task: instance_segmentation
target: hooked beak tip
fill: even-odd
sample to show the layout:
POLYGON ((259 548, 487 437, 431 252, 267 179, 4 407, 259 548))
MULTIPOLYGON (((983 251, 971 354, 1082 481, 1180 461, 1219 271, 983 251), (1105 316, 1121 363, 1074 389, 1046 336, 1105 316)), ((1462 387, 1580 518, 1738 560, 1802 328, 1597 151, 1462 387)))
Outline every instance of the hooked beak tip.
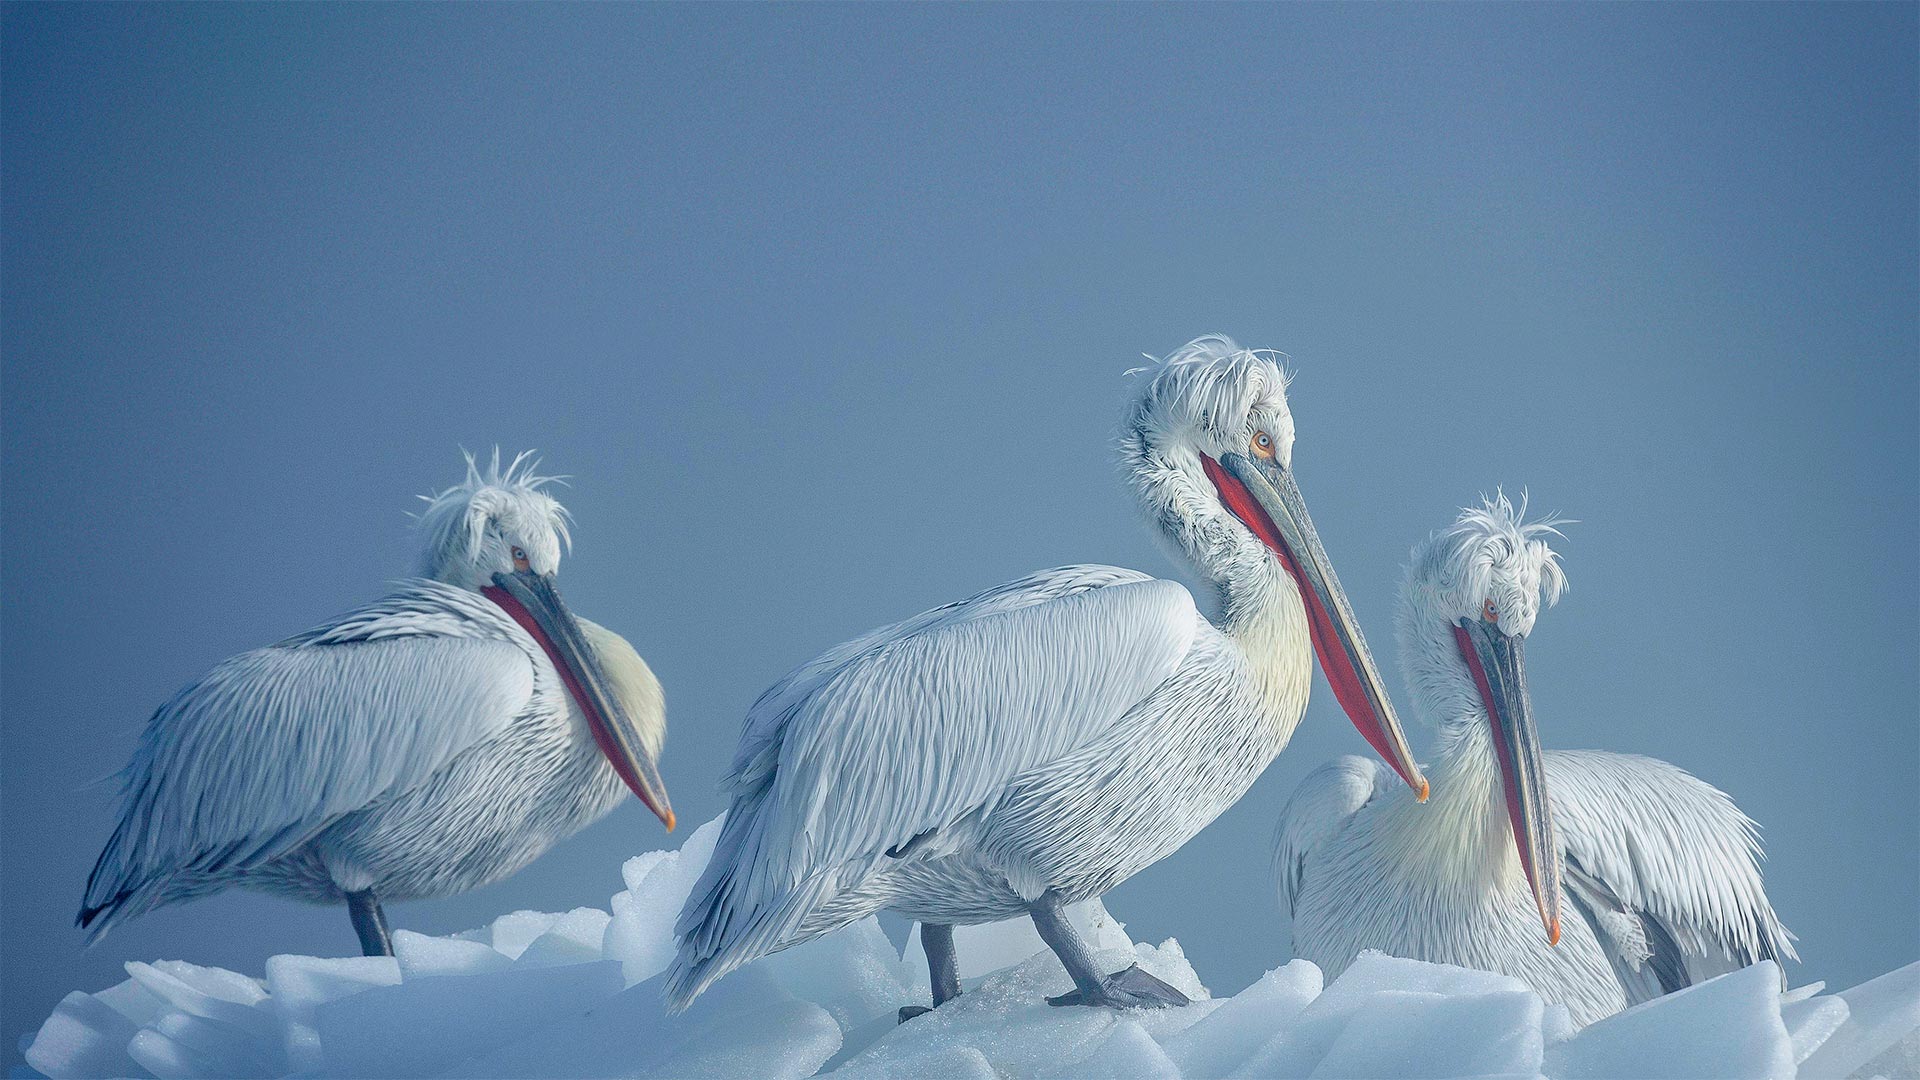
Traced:
POLYGON ((1430 793, 1430 784, 1425 777, 1421 777, 1417 790, 1416 801, 1420 803, 1424 803, 1428 800, 1430 793))
POLYGON ((1547 933, 1550 945, 1557 946, 1561 936, 1560 924, 1557 917, 1547 921, 1547 933))
MULTIPOLYGON (((670 833, 675 829, 677 821, 676 816, 673 811, 669 809, 663 816, 663 823, 666 830, 670 833)), ((1555 935, 1557 941, 1557 929, 1555 935)))

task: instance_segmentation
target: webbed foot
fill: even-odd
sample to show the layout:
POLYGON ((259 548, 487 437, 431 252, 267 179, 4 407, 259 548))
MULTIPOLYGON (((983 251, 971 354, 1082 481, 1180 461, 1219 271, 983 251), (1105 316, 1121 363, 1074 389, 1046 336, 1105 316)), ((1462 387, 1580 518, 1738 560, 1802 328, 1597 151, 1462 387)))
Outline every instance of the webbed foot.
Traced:
POLYGON ((1096 991, 1090 995, 1079 989, 1046 1000, 1053 1006, 1089 1005, 1116 1008, 1159 1008, 1185 1006, 1191 1001, 1184 993, 1135 964, 1124 970, 1105 977, 1096 991))

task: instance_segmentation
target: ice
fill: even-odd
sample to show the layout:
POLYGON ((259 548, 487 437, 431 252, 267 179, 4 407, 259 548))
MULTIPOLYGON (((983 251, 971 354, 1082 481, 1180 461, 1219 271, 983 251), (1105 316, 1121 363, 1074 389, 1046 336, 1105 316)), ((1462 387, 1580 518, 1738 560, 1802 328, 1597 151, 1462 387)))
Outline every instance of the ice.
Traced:
POLYGON ((548 930, 558 918, 555 914, 525 910, 499 916, 484 930, 470 931, 471 936, 455 935, 490 946, 495 951, 511 959, 517 959, 533 941, 548 930))
POLYGON ((468 1057, 504 1045, 562 1017, 588 1007, 620 991, 625 984, 618 964, 601 961, 590 964, 524 970, 511 968, 473 974, 408 977, 400 985, 375 988, 319 1007, 316 1018, 323 1054, 322 1071, 329 1076, 428 1076, 468 1057))
POLYGON ((917 976, 912 966, 900 960, 874 918, 868 918, 838 932, 764 959, 759 965, 780 987, 797 997, 810 997, 829 1012, 842 1027, 854 1027, 877 1015, 896 1014, 901 1005, 930 1003, 929 983, 923 974, 917 976))
POLYGON ((679 909, 711 857, 724 821, 724 814, 697 829, 678 852, 655 852, 628 860, 621 870, 628 888, 611 899, 612 918, 606 928, 602 954, 622 963, 628 985, 645 981, 665 970, 673 956, 673 925, 679 909))
POLYGON ((1541 999, 1528 990, 1454 996, 1433 993, 1384 990, 1369 994, 1348 1016, 1347 1022, 1311 1072, 1312 1077, 1333 1080, 1361 1080, 1372 1077, 1533 1076, 1539 1072, 1542 1058, 1541 999))
MULTIPOLYGON (((1804 1076, 1841 1078, 1859 1074, 1872 1075, 1867 1066, 1881 1067, 1876 1059, 1920 1029, 1920 961, 1901 968, 1837 995, 1848 1006, 1848 1021, 1803 1061, 1802 1072, 1804 1076)), ((1887 1075, 1920 1075, 1920 1069, 1911 1069, 1912 1053, 1908 1053, 1907 1072, 1887 1075)), ((1896 1060, 1888 1067, 1903 1068, 1896 1060)))
POLYGON ((392 935, 394 950, 403 978, 409 980, 435 976, 470 975, 503 970, 512 967, 512 958, 483 943, 452 937, 434 937, 398 929, 392 935))
POLYGON ((1141 1011, 1125 1017, 1106 1009, 1054 1008, 1043 999, 1072 989, 1072 982, 1060 964, 1044 947, 1013 967, 988 976, 939 1009, 888 1030, 870 1046, 843 1063, 831 1075, 846 1078, 932 1075, 955 1060, 973 1061, 964 1051, 972 1050, 1000 1077, 1062 1076, 1101 1051, 1120 1023, 1129 1023, 1151 1035, 1156 1044, 1195 1023, 1212 1007, 1200 982, 1174 942, 1159 947, 1122 945, 1110 936, 1107 947, 1096 951, 1096 960, 1104 970, 1118 970, 1135 963, 1196 999, 1198 1008, 1141 1011))
POLYGON ((99 997, 76 991, 65 996, 23 1052, 28 1065, 49 1077, 94 1077, 134 1075, 138 1069, 128 1054, 128 1044, 141 1027, 103 1002, 99 997))
POLYGON ((1267 972, 1260 980, 1166 1041, 1165 1050, 1184 1076, 1224 1076, 1294 1020, 1322 991, 1322 972, 1311 963, 1297 959, 1283 967, 1267 972))
POLYGON ((1142 1025, 1130 1019, 1121 1019, 1092 1053, 1062 1070, 1058 1075, 1067 1080, 1180 1080, 1181 1074, 1178 1067, 1142 1025))
POLYGON ((1920 1028, 1910 1032, 1891 1047, 1856 1070, 1854 1076, 1867 1077, 1904 1078, 1908 1080, 1920 1076, 1920 1028))
POLYGON ((1781 1018, 1787 1028, 1796 1064, 1801 1064, 1819 1047, 1827 1042, 1831 1037, 1849 1018, 1850 1011, 1844 999, 1837 996, 1819 996, 1797 1001, 1782 1001, 1781 1018))
MULTIPOLYGON (((1391 957, 1372 951, 1361 954, 1336 981, 1238 1068, 1238 1076, 1309 1076, 1337 1045, 1350 1047, 1370 1033, 1364 1025, 1342 1044, 1342 1037, 1353 1020, 1364 1013, 1363 1022, 1370 1021, 1381 1012, 1372 1000, 1383 994, 1426 996, 1392 998, 1391 1003, 1419 1012, 1429 1009, 1427 1002, 1457 996, 1476 999, 1526 993, 1524 984, 1505 976, 1391 957)), ((1415 1076, 1444 1075, 1428 1069, 1416 1069, 1415 1076)), ((1341 1068, 1337 1060, 1331 1068, 1341 1068)))
POLYGON ((472 1056, 446 1075, 472 1077, 525 1076, 569 1077, 644 1076, 720 1076, 793 1078, 809 1076, 839 1048, 841 1030, 820 1006, 794 998, 757 965, 735 973, 704 994, 683 1014, 670 1017, 661 1006, 661 978, 638 984, 497 1050, 472 1056))
POLYGON ((1779 969, 1768 960, 1626 1010, 1588 1026, 1568 1041, 1555 1047, 1547 1062, 1548 1075, 1569 1080, 1592 1077, 1695 1078, 1727 1077, 1757 1079, 1795 1076, 1794 1046, 1781 1016, 1779 969))
POLYGON ((1364 953, 1331 985, 1305 960, 1280 965, 1237 993, 1215 1000, 1175 941, 1137 945, 1097 900, 1068 909, 1104 972, 1138 964, 1193 998, 1188 1007, 1124 1012, 1045 1004, 1073 983, 1026 918, 956 930, 963 994, 957 999, 900 1025, 898 1008, 928 1002, 926 963, 918 943, 891 938, 875 917, 733 971, 679 1015, 667 1015, 660 997, 676 913, 711 855, 720 822, 697 829, 681 848, 628 859, 610 909, 509 913, 478 929, 442 937, 396 931, 396 958, 273 956, 262 978, 176 961, 128 964, 129 979, 95 993, 70 993, 26 1045, 14 1075, 172 1077, 468 1076, 799 1078, 810 1076, 1003 1078, 1452 1077, 1744 1076, 1912 1076, 1920 1071, 1920 963, 1835 995, 1811 985, 1783 995, 1771 962, 1730 974, 1577 1030, 1568 1014, 1510 977, 1364 953))
POLYGON ((315 1016, 320 1006, 377 986, 389 986, 401 983, 401 972, 396 959, 385 957, 320 958, 285 955, 270 958, 266 965, 266 986, 283 1025, 285 1052, 290 1071, 297 1075, 318 1072, 324 1058, 315 1016))
POLYGON ((610 919, 608 912, 599 909, 582 907, 553 919, 546 930, 521 950, 514 961, 518 967, 546 967, 589 962, 601 959, 603 942, 610 919))

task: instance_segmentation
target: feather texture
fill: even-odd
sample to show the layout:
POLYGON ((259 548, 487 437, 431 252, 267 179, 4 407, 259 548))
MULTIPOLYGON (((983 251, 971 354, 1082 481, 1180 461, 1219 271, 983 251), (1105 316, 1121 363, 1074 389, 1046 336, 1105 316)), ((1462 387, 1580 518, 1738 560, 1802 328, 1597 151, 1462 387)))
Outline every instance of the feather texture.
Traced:
POLYGON ((1290 461, 1294 427, 1277 358, 1209 334, 1158 362, 1124 422, 1119 453, 1140 504, 1162 539, 1199 568, 1219 594, 1221 625, 1203 618, 1182 586, 1111 567, 1073 566, 1036 574, 880 629, 829 650, 772 686, 753 707, 724 787, 734 798, 715 855, 678 919, 679 954, 668 975, 668 1003, 679 1009, 728 970, 884 907, 932 923, 971 923, 1010 917, 1044 894, 1069 902, 1100 894, 1178 847, 1240 796, 1288 740, 1304 709, 1313 657, 1298 584, 1250 528, 1225 507, 1202 462, 1250 452, 1253 437, 1279 469, 1290 461))
MULTIPOLYGON (((553 573, 567 537, 565 511, 539 489, 547 484, 524 454, 502 470, 497 452, 485 472, 469 455, 467 482, 433 497, 421 523, 433 578, 405 581, 380 600, 277 644, 232 657, 174 695, 151 718, 122 777, 119 820, 89 879, 79 920, 96 939, 119 921, 161 906, 239 884, 324 903, 367 888, 388 899, 446 895, 502 877, 617 806, 624 790, 544 649, 500 607, 472 589, 522 552, 538 573, 553 573)), ((664 737, 664 706, 657 681, 628 643, 603 627, 575 620, 648 754, 657 754, 664 737)))
MULTIPOLYGON (((714 857, 679 919, 682 953, 670 978, 672 996, 683 1002, 743 959, 790 944, 827 895, 858 894, 862 897, 827 921, 848 922, 898 899, 898 861, 910 844, 915 864, 938 859, 981 841, 1023 776, 1068 757, 1120 723, 1186 661, 1204 624, 1182 586, 1111 567, 1075 566, 1037 574, 866 635, 810 662, 771 688, 752 709, 736 764, 725 782, 736 797, 714 857)), ((1018 877, 1023 844, 1013 838, 995 861, 1003 877, 1018 877)))
POLYGON ((1764 959, 1793 958, 1792 940, 1763 893, 1757 828, 1725 794, 1673 765, 1644 757, 1595 751, 1547 752, 1544 785, 1570 905, 1582 918, 1564 921, 1558 946, 1548 943, 1516 850, 1485 708, 1451 632, 1455 622, 1478 617, 1482 604, 1496 606, 1503 626, 1525 632, 1566 587, 1557 558, 1546 543, 1556 523, 1527 523, 1502 495, 1463 512, 1459 520, 1415 549, 1398 614, 1402 658, 1418 713, 1439 728, 1439 760, 1432 768, 1434 797, 1419 807, 1374 763, 1351 757, 1323 766, 1304 780, 1281 817, 1274 860, 1280 903, 1290 916, 1294 951, 1335 977, 1362 949, 1501 972, 1521 979, 1586 1023, 1700 979, 1764 959))

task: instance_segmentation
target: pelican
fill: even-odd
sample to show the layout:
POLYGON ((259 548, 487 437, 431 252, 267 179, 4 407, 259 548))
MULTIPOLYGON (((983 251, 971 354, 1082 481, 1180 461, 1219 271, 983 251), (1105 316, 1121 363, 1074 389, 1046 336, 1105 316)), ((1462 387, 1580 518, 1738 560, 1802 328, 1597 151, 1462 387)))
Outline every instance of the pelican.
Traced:
POLYGON ((553 584, 570 520, 524 453, 502 471, 497 450, 485 474, 469 454, 466 482, 432 496, 418 521, 426 542, 420 578, 402 582, 381 600, 277 644, 232 657, 174 695, 153 714, 125 771, 118 824, 90 876, 78 921, 95 941, 123 919, 238 884, 315 903, 345 903, 365 954, 393 952, 381 900, 441 897, 501 879, 616 807, 628 787, 672 830, 674 818, 656 763, 665 732, 660 686, 633 648, 615 633, 569 614, 553 584))
POLYGON ((1762 886, 1757 828, 1726 794, 1674 766, 1646 757, 1595 751, 1541 752, 1526 682, 1522 648, 1543 606, 1555 604, 1565 589, 1564 573, 1546 538, 1560 535, 1553 519, 1528 523, 1504 495, 1496 495, 1414 549, 1400 598, 1397 626, 1402 662, 1418 715, 1439 729, 1438 759, 1431 768, 1439 794, 1417 813, 1366 758, 1343 757, 1307 776, 1281 816, 1275 862, 1281 907, 1290 911, 1294 952, 1336 977, 1361 949, 1499 972, 1520 979, 1584 1024, 1704 978, 1766 959, 1797 958, 1762 886), (1562 920, 1563 902, 1578 916, 1562 920))
POLYGON ((753 704, 724 786, 733 798, 713 857, 678 917, 679 951, 667 977, 668 1005, 678 1010, 729 970, 886 908, 921 922, 935 1008, 959 993, 952 926, 1029 915, 1077 987, 1051 1003, 1143 1008, 1187 1003, 1184 995, 1136 967, 1104 975, 1061 907, 1102 893, 1173 851, 1235 802, 1289 740, 1307 701, 1314 650, 1353 723, 1416 790, 1426 789, 1348 604, 1307 515, 1292 469, 1294 426, 1275 359, 1214 335, 1191 342, 1158 365, 1122 430, 1123 461, 1147 515, 1218 591, 1220 623, 1202 617, 1184 586, 1125 569, 1085 564, 1044 571, 872 632, 830 650, 780 679, 753 704))

